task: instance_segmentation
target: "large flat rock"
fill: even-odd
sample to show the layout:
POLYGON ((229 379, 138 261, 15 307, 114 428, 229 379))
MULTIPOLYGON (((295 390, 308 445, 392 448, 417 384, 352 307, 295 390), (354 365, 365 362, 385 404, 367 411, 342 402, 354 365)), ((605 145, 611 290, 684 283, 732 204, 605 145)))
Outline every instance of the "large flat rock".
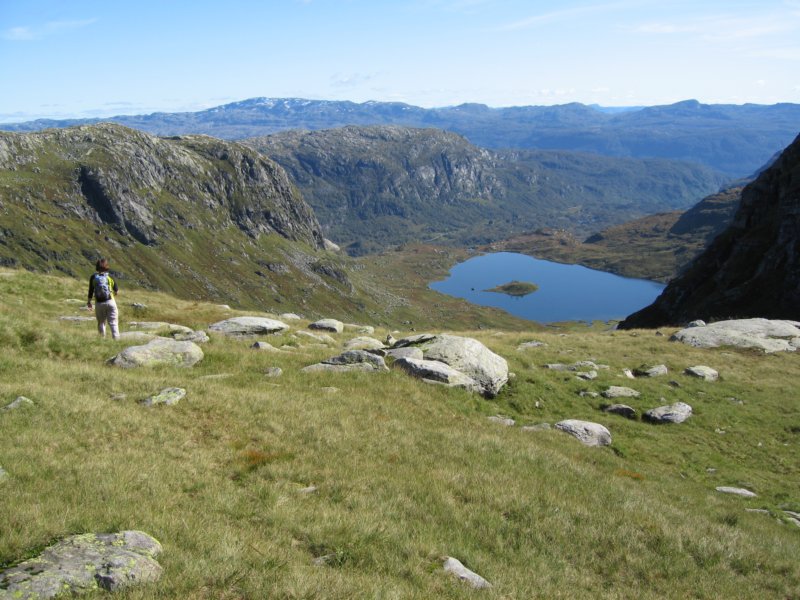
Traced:
POLYGON ((772 320, 760 318, 718 321, 709 325, 689 327, 676 332, 671 339, 694 347, 707 348, 730 346, 745 348, 756 348, 768 353, 783 351, 796 351, 798 347, 796 341, 800 336, 800 322, 785 320, 772 320))
POLYGON ((147 367, 166 365, 182 367, 190 367, 203 359, 204 354, 201 348, 193 342, 184 342, 163 338, 155 338, 143 345, 128 347, 107 362, 112 365, 124 368, 147 367))
POLYGON ((209 326, 209 331, 220 333, 227 335, 248 335, 271 334, 279 333, 288 330, 289 326, 278 320, 261 317, 247 316, 237 317, 217 322, 209 326))

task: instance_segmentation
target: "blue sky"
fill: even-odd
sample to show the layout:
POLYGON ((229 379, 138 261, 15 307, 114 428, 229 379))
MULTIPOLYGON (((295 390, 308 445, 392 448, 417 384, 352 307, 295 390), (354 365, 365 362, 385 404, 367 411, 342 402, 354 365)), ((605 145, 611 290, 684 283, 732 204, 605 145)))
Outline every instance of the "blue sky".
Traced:
POLYGON ((612 106, 665 104, 691 98, 710 103, 752 103, 800 102, 800 0, 609 0, 604 2, 495 0, 350 0, 180 1, 0 0, 0 121, 195 110, 257 96, 323 99, 401 101, 428 107, 479 101, 493 106, 561 104, 574 101, 612 106))

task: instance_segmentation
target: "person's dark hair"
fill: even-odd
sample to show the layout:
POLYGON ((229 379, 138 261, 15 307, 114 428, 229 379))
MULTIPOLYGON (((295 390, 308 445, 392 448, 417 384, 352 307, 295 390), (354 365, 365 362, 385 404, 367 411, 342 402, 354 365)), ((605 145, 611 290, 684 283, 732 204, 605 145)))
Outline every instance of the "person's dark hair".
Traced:
POLYGON ((105 258, 100 258, 96 263, 96 270, 97 272, 101 272, 108 271, 109 269, 109 263, 107 259, 105 258))

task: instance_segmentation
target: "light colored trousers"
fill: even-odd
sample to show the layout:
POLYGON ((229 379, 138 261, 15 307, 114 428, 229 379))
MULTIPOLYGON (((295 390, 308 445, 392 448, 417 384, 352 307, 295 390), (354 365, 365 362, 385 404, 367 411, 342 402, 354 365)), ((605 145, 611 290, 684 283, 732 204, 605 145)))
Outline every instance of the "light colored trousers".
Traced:
POLYGON ((105 337, 106 329, 106 323, 107 321, 111 329, 112 339, 119 339, 118 314, 118 310, 115 300, 113 299, 104 302, 95 303, 95 314, 97 322, 98 332, 105 337))

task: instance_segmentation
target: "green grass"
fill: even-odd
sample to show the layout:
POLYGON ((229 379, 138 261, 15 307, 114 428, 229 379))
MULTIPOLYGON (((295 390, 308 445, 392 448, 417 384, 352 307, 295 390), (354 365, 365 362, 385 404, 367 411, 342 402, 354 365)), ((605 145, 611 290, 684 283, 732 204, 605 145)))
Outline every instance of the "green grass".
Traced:
POLYGON ((490 292, 503 293, 511 296, 522 297, 538 291, 539 287, 536 284, 514 280, 514 281, 485 290, 490 292))
MULTIPOLYGON (((10 475, 0 486, 0 564, 11 565, 66 534, 141 528, 161 541, 164 572, 159 583, 115 594, 122 599, 181 598, 797 598, 800 594, 800 528, 777 521, 782 509, 800 509, 800 413, 796 390, 800 356, 688 348, 648 332, 608 332, 599 327, 520 331, 465 331, 508 359, 514 378, 495 400, 424 384, 394 371, 384 374, 302 374, 300 368, 339 351, 311 346, 286 334, 267 338, 275 346, 291 342, 293 352, 273 353, 250 351, 250 342, 216 337, 203 347, 206 358, 192 369, 117 370, 103 363, 126 343, 97 340, 93 324, 57 321, 59 315, 87 314, 65 300, 84 298, 84 281, 6 270, 0 274, 0 405, 26 395, 36 406, 0 414, 0 464, 10 475), (694 407, 694 416, 682 426, 652 426, 599 412, 600 399, 580 398, 580 389, 600 390, 611 384, 635 386, 643 395, 629 403, 640 410, 683 399, 694 407), (559 431, 528 433, 490 423, 485 417, 499 413, 514 417, 520 425, 580 417, 606 424, 614 438, 611 448, 587 448, 559 431), (440 571, 443 555, 453 555, 495 584, 491 590, 474 592, 440 571), (609 365, 594 382, 578 382, 572 374, 542 369, 544 363, 588 360, 609 365), (185 387, 189 395, 174 407, 143 408, 137 401, 167 386, 185 387), (620 370, 660 362, 670 367, 668 377, 629 382, 620 370), (684 367, 704 363, 721 371, 721 381, 708 384, 680 374, 684 367), (749 486, 759 498, 747 499, 715 493, 717 485, 749 486), (518 344, 536 338, 545 347, 517 351, 518 344), (270 366, 282 367, 284 376, 270 379, 262 374, 270 366), (773 516, 747 513, 745 507, 768 508, 773 516), (314 557, 332 555, 326 566, 314 566, 314 557), (313 483, 319 491, 304 495, 298 490, 313 483)), ((165 320, 197 328, 241 312, 128 288, 120 300, 123 332, 129 320, 165 320), (144 302, 149 308, 134 315, 131 302, 144 302)))

